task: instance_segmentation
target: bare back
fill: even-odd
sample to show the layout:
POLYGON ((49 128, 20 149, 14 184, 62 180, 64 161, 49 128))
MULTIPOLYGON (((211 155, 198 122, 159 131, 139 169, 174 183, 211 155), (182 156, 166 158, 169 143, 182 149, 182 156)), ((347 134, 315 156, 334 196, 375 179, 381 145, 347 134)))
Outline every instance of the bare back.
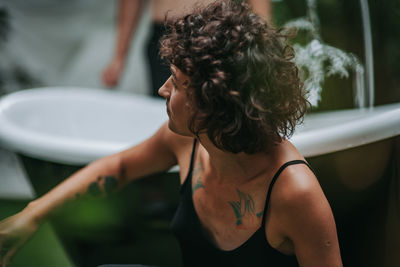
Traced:
POLYGON ((153 0, 151 4, 152 18, 153 21, 161 23, 164 22, 166 14, 168 13, 168 17, 179 17, 189 13, 195 5, 199 4, 203 6, 213 2, 212 0, 200 0, 202 1, 194 0, 153 0))

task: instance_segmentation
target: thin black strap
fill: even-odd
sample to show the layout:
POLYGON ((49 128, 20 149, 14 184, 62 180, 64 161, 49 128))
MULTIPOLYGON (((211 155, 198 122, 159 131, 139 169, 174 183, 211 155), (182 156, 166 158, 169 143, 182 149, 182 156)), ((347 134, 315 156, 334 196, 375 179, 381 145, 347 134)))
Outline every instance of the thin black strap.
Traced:
POLYGON ((197 139, 194 139, 192 151, 191 155, 190 164, 188 172, 186 179, 187 180, 191 177, 193 169, 194 161, 195 151, 196 147, 197 139))
POLYGON ((262 224, 263 227, 265 224, 266 216, 269 205, 272 189, 275 183, 279 176, 285 168, 291 165, 299 164, 303 164, 307 165, 310 169, 310 170, 314 172, 311 167, 306 161, 302 160, 293 160, 283 164, 278 170, 272 179, 269 186, 267 195, 266 200, 263 217, 262 224))

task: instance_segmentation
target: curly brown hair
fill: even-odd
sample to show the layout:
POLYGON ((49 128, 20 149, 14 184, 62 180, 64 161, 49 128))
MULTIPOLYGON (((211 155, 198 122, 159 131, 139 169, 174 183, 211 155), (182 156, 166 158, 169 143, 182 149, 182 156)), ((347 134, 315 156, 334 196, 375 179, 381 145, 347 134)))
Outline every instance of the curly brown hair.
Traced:
POLYGON ((293 134, 296 124, 301 122, 309 104, 305 97, 304 86, 298 75, 298 67, 293 63, 294 49, 286 42, 290 36, 281 29, 277 30, 272 27, 263 19, 252 12, 249 4, 231 0, 219 0, 203 8, 197 8, 190 14, 180 18, 166 22, 167 32, 161 40, 160 55, 167 63, 175 66, 190 78, 190 88, 187 92, 189 97, 194 100, 194 115, 189 123, 190 130, 196 135, 205 132, 216 147, 233 153, 244 152, 250 154, 266 150, 272 145, 280 142, 293 134))

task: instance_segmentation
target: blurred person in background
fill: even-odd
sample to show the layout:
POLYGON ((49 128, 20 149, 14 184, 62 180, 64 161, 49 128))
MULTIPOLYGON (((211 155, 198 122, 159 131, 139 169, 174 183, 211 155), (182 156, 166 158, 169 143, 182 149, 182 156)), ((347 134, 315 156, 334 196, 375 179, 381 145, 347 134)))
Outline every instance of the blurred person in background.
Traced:
MULTIPOLYGON (((159 41, 165 32, 165 28, 164 24, 166 19, 171 19, 185 15, 197 4, 205 5, 215 0, 150 0, 151 19, 152 23, 151 28, 151 34, 146 46, 146 56, 150 72, 151 82, 151 90, 150 95, 154 96, 158 96, 158 90, 171 74, 169 67, 159 58, 159 41)), ((145 0, 119 0, 119 4, 117 10, 117 18, 115 47, 112 59, 102 73, 102 80, 105 86, 110 87, 115 87, 123 74, 130 47, 131 40, 135 33, 141 16, 144 10, 145 0)), ((267 20, 270 20, 271 12, 271 7, 270 0, 248 0, 254 11, 259 15, 267 20)))

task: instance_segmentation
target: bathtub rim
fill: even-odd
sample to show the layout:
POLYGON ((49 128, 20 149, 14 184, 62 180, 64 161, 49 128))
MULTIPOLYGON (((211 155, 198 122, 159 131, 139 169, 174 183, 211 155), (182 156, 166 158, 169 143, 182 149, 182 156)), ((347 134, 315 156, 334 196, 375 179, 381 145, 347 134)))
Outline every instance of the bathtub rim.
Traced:
MULTIPOLYGON (((299 127, 298 131, 289 139, 305 157, 311 157, 343 150, 400 135, 400 102, 366 109, 355 110, 357 109, 322 112, 306 115, 304 125, 299 127), (307 123, 320 120, 324 116, 336 116, 345 120, 334 125, 319 127, 315 127, 311 130, 307 130, 307 123), (350 113, 363 119, 345 121, 350 113)), ((25 97, 38 92, 50 92, 56 88, 62 92, 66 88, 52 87, 44 87, 25 90, 6 95, 0 98, 0 145, 10 150, 32 157, 58 163, 77 165, 86 164, 94 160, 130 147, 148 138, 143 136, 142 140, 132 140, 132 142, 114 142, 106 141, 102 142, 87 140, 82 140, 48 135, 41 133, 27 133, 8 121, 3 112, 5 108, 13 103, 9 100, 17 101, 19 97, 25 97)), ((156 104, 161 106, 160 111, 165 113, 165 102, 161 100, 156 104)), ((92 88, 79 88, 80 92, 94 92, 92 88)), ((127 93, 115 92, 116 96, 126 97, 127 93)), ((139 96, 146 101, 151 97, 139 96)), ((104 89, 98 91, 104 94, 104 89)))

